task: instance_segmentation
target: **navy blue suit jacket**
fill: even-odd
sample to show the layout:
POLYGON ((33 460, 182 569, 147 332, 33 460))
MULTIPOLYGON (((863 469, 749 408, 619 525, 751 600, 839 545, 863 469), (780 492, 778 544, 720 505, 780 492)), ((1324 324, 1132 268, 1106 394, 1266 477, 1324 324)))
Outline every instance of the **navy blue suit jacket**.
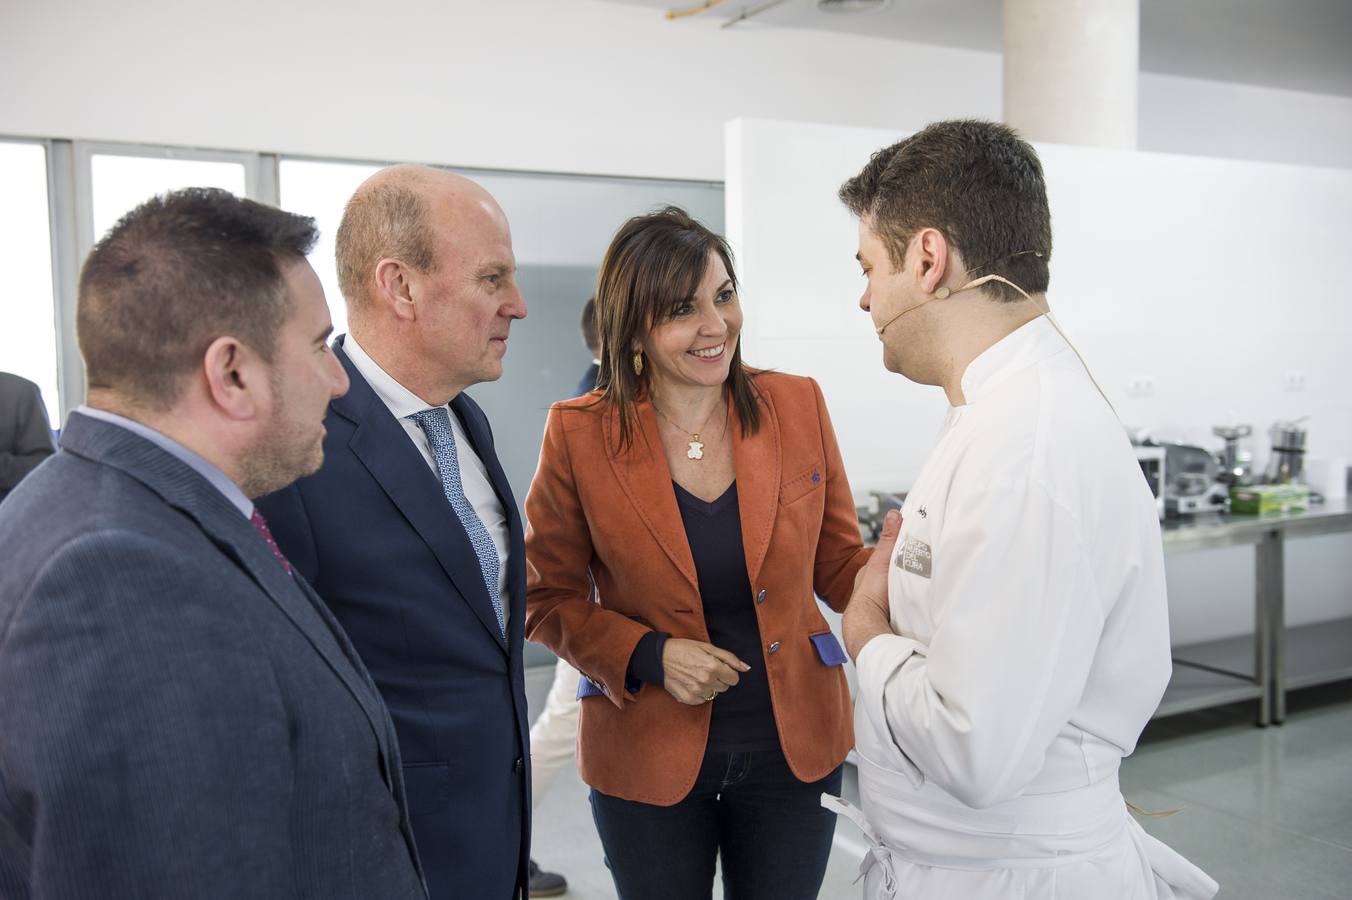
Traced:
POLYGON ((504 642, 472 545, 431 469, 399 423, 345 355, 340 337, 334 347, 352 382, 348 394, 332 402, 326 419, 325 460, 320 472, 258 502, 282 550, 319 593, 349 635, 383 695, 398 733, 413 829, 432 899, 508 900, 525 889, 529 847, 529 745, 523 662, 525 576, 523 531, 517 507, 495 453, 490 426, 481 409, 463 393, 450 403, 488 472, 508 518, 510 535, 508 566, 509 630, 504 642))
POLYGON ((371 900, 421 900, 425 896, 401 786, 397 740, 378 693, 341 629, 307 585, 288 575, 241 511, 194 469, 155 444, 115 424, 75 413, 62 434, 62 450, 25 479, 0 507, 0 898, 71 898, 371 900))
POLYGON ((581 396, 587 394, 595 388, 600 368, 599 363, 593 362, 589 367, 579 382, 575 396, 581 396))

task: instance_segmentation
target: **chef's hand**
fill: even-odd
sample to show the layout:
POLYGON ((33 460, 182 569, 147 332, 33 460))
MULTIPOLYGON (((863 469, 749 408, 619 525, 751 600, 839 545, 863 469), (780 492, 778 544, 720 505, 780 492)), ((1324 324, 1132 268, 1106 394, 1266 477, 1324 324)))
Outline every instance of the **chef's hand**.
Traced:
POLYGON ((749 667, 733 654, 707 643, 688 639, 668 638, 663 645, 662 658, 665 689, 679 702, 689 705, 699 705, 708 702, 739 681, 739 672, 749 671, 749 667))
POLYGON ((871 639, 879 635, 892 633, 890 622, 890 609, 888 601, 888 574, 902 522, 900 513, 894 510, 887 513, 878 543, 868 561, 857 573, 853 593, 843 616, 842 629, 847 651, 856 662, 860 652, 871 639))

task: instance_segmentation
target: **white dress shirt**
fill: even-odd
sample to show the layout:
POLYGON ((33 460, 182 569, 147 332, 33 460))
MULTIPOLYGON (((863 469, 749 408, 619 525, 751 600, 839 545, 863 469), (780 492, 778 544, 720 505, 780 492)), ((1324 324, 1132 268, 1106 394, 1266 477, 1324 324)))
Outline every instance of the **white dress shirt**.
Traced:
POLYGON ((973 360, 961 380, 966 405, 949 409, 941 433, 902 508, 903 525, 888 574, 892 634, 876 637, 860 652, 855 723, 863 813, 887 852, 890 879, 873 877, 872 897, 892 897, 878 885, 889 879, 896 896, 1122 898, 1211 897, 1216 884, 1189 863, 1144 833, 1128 814, 1117 783, 1118 768, 1158 705, 1171 671, 1163 554, 1156 506, 1122 428, 1071 349, 1046 318, 1039 316, 973 360))
MULTIPOLYGON (((510 607, 508 589, 508 551, 509 533, 506 514, 482 461, 475 451, 455 412, 449 408, 449 403, 441 407, 447 409, 456 444, 456 453, 464 493, 483 523, 494 544, 500 563, 499 591, 505 626, 510 607)), ((431 407, 381 368, 362 348, 353 335, 349 334, 343 340, 343 349, 350 361, 397 420, 426 462, 440 485, 441 476, 429 442, 421 427, 409 417, 431 407)))

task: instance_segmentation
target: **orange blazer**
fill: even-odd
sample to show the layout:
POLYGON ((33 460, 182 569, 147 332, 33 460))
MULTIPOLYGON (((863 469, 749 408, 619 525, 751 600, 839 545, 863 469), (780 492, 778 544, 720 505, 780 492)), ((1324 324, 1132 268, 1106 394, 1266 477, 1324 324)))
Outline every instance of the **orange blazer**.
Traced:
MULTIPOLYGON (((582 701, 578 754, 582 779, 604 794, 657 805, 672 805, 685 797, 695 781, 707 746, 711 704, 682 705, 660 686, 644 685, 637 694, 625 691, 625 674, 634 648, 649 629, 708 643, 695 570, 651 403, 640 402, 634 442, 624 453, 618 449, 618 412, 592 395, 554 405, 548 417, 539 466, 526 500, 527 612, 526 633, 589 676, 605 693, 582 701), (599 602, 589 600, 594 578, 599 602)), ((834 432, 818 384, 809 378, 761 372, 753 377, 761 397, 762 423, 757 434, 743 436, 734 414, 730 423, 744 548, 773 708, 782 750, 793 773, 805 783, 823 778, 842 762, 853 743, 851 704, 842 667, 825 663, 810 638, 830 631, 813 593, 841 612, 851 596, 855 574, 867 558, 834 432)))

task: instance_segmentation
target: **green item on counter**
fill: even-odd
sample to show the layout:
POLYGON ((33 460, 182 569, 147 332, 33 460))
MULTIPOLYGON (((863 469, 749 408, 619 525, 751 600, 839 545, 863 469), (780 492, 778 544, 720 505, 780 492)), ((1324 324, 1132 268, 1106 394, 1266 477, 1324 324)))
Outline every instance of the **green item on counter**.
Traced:
POLYGON ((1230 491, 1231 505, 1231 512, 1235 514, 1252 514, 1285 513, 1308 510, 1310 490, 1308 486, 1296 484, 1279 484, 1232 487, 1230 491))

